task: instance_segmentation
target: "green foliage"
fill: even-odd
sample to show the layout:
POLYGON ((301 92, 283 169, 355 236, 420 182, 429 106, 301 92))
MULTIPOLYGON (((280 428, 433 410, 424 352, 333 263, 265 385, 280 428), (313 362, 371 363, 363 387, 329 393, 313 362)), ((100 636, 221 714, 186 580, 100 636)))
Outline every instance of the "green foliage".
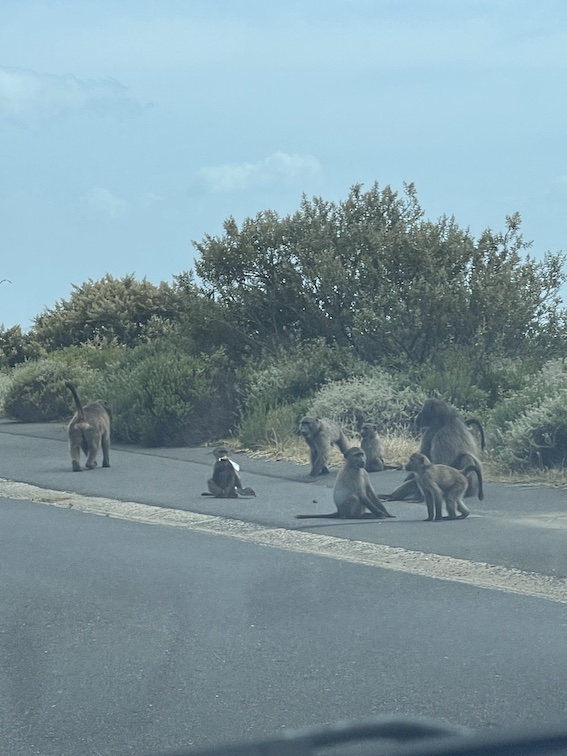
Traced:
POLYGON ((293 439, 297 438, 298 418, 305 414, 307 410, 307 400, 302 399, 292 403, 274 406, 269 403, 261 403, 255 404, 253 409, 245 415, 238 429, 237 435, 241 444, 249 448, 257 448, 268 447, 273 448, 277 451, 282 451, 292 443, 293 439))
POLYGON ((349 376, 363 374, 368 367, 354 355, 350 349, 327 345, 323 339, 317 339, 309 342, 299 343, 287 349, 280 347, 276 354, 267 356, 259 362, 251 362, 240 373, 245 389, 244 401, 248 412, 254 410, 256 406, 263 408, 289 404, 299 399, 312 396, 317 389, 328 381, 345 379, 349 376))
POLYGON ((23 333, 19 324, 5 330, 2 324, 0 327, 0 369, 5 368, 11 368, 20 363, 30 360, 34 360, 46 355, 45 352, 38 343, 33 334, 23 333))
POLYGON ((89 280, 80 286, 74 285, 70 299, 58 301, 53 309, 47 308, 35 318, 33 332, 36 339, 49 351, 60 348, 85 343, 92 343, 99 346, 115 344, 133 346, 149 339, 163 336, 170 333, 178 311, 178 304, 175 292, 169 285, 163 282, 156 286, 144 279, 138 282, 132 274, 119 279, 107 274, 98 281, 89 280))
POLYGON ((226 220, 222 237, 206 236, 196 247, 201 256, 195 267, 203 282, 203 292, 220 304, 233 333, 239 333, 241 343, 256 345, 255 355, 266 349, 274 352, 295 338, 301 341, 321 337, 331 344, 353 347, 364 360, 390 367, 420 365, 433 360, 440 351, 457 348, 474 348, 475 355, 486 362, 497 356, 547 356, 560 354, 565 344, 565 314, 559 292, 566 278, 563 268, 566 256, 547 254, 540 263, 524 254, 529 245, 521 239, 519 214, 508 216, 503 234, 486 230, 477 241, 451 218, 443 217, 436 222, 425 221, 413 184, 405 185, 403 196, 374 184, 367 193, 355 184, 345 201, 339 203, 303 198, 299 212, 283 218, 268 210, 237 225, 233 217, 226 220))
POLYGON ((76 384, 81 395, 83 387, 92 383, 93 375, 89 368, 76 365, 71 369, 64 360, 43 359, 33 362, 24 363, 13 368, 10 385, 4 397, 4 412, 8 417, 24 422, 45 422, 70 418, 75 409, 69 390, 64 385, 64 380, 70 380, 76 384))
POLYGON ((545 365, 523 390, 499 404, 492 413, 489 429, 490 444, 497 460, 513 469, 565 467, 567 462, 567 367, 562 361, 554 361, 545 365))
POLYGON ((372 368, 365 377, 357 377, 330 383, 322 387, 309 406, 309 414, 333 418, 337 420, 352 432, 357 431, 360 414, 369 422, 375 422, 383 432, 397 432, 402 428, 410 430, 415 415, 427 397, 420 388, 400 385, 394 376, 378 368, 372 368))
POLYGON ((118 440, 148 446, 165 446, 201 443, 223 435, 235 420, 231 412, 234 401, 228 389, 230 372, 221 353, 211 357, 199 357, 181 353, 175 344, 165 342, 158 345, 142 345, 126 352, 120 360, 104 371, 96 385, 97 394, 109 400, 113 413, 113 434, 118 440))

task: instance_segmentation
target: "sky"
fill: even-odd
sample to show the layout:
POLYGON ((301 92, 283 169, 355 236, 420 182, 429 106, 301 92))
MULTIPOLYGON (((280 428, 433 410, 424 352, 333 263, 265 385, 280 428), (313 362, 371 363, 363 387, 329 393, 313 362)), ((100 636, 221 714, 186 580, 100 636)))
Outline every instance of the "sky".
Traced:
POLYGON ((303 194, 339 203, 355 183, 403 191, 404 182, 413 182, 427 219, 448 215, 477 237, 486 227, 504 231, 506 214, 521 213, 524 239, 534 242, 530 253, 539 260, 546 251, 567 253, 567 4, 562 0, 289 0, 285 3, 245 0, 0 0, 0 280, 0 325, 30 327, 35 316, 70 296, 75 286, 109 273, 118 278, 128 274, 158 283, 194 267, 194 241, 221 234, 223 221, 231 215, 239 222, 269 208, 284 216, 298 209, 303 194))

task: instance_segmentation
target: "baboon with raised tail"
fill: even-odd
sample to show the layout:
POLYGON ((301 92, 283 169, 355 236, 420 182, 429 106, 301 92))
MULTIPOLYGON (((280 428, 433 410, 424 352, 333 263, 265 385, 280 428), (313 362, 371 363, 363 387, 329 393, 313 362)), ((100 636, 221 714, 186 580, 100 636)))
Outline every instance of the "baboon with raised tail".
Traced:
POLYGON ((91 470, 97 466, 96 456, 102 447, 103 459, 102 466, 106 468, 110 467, 109 453, 110 449, 111 411, 107 402, 103 400, 93 401, 83 406, 73 383, 66 380, 65 384, 72 394, 76 408, 76 412, 68 426, 69 448, 72 461, 72 469, 76 472, 81 471, 80 459, 82 450, 87 457, 86 468, 91 470))
POLYGON ((470 464, 459 470, 451 466, 440 464, 434 464, 423 454, 417 452, 412 454, 405 469, 413 473, 415 482, 424 496, 428 512, 427 521, 447 519, 465 519, 471 512, 462 500, 469 484, 467 475, 472 473, 476 476, 478 484, 477 496, 481 501, 484 497, 482 472, 479 466, 475 464, 470 464), (446 506, 448 517, 444 517, 442 511, 443 502, 446 506), (457 509, 460 513, 457 518, 457 509))
MULTIPOLYGON (((445 464, 458 469, 473 465, 482 470, 482 466, 479 458, 480 454, 476 438, 469 425, 476 425, 481 435, 481 444, 484 444, 484 434, 481 423, 475 419, 464 421, 453 407, 440 399, 427 399, 417 416, 414 423, 422 431, 422 435, 419 452, 424 455, 434 464, 445 464)), ((421 494, 412 474, 393 493, 383 496, 389 501, 409 499, 421 500, 421 494)), ((469 470, 467 474, 468 484, 464 497, 473 497, 478 494, 479 484, 477 475, 469 470)))

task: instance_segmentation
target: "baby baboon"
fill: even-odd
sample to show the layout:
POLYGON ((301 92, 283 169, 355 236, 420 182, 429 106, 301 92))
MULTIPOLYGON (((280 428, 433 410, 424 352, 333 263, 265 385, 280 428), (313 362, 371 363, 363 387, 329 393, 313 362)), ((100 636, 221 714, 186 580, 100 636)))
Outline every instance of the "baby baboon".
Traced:
POLYGON ((339 519, 357 519, 367 517, 366 509, 370 510, 371 516, 382 519, 392 517, 374 491, 365 467, 365 455, 362 449, 358 447, 351 447, 344 453, 345 463, 337 475, 332 497, 337 508, 336 513, 317 515, 297 515, 298 519, 322 518, 339 519))
POLYGON ((86 468, 91 469, 97 466, 96 457, 100 448, 102 447, 103 457, 102 467, 110 467, 109 456, 111 420, 111 410, 106 401, 102 400, 95 401, 82 406, 75 386, 70 382, 66 380, 65 385, 72 393, 77 410, 68 426, 68 433, 73 472, 81 471, 80 461, 81 449, 87 455, 86 468))
MULTIPOLYGON (((458 468, 473 464, 481 469, 477 442, 467 423, 461 419, 455 409, 442 400, 427 399, 415 420, 416 426, 423 430, 419 452, 427 457, 435 464, 443 464, 458 468)), ((391 494, 387 496, 388 501, 420 498, 420 494, 414 480, 410 477, 391 494)), ((474 472, 467 473, 468 485, 465 496, 470 497, 478 494, 478 480, 474 472)), ((481 433, 481 443, 484 444, 484 434, 479 420, 471 419, 468 423, 477 425, 481 433)))
POLYGON ((213 496, 217 498, 238 498, 238 495, 245 496, 257 496, 251 487, 242 488, 238 465, 229 458, 229 453, 226 447, 218 447, 213 452, 216 458, 213 468, 212 477, 208 479, 207 484, 209 491, 201 494, 204 496, 213 496))
POLYGON ((427 521, 446 519, 457 519, 456 509, 460 512, 459 519, 465 519, 471 512, 464 503, 463 498, 469 484, 467 474, 473 474, 477 477, 478 485, 478 497, 481 501, 484 497, 482 473, 480 467, 472 463, 460 471, 451 466, 431 463, 427 456, 420 453, 413 453, 406 466, 406 470, 413 472, 415 481, 423 494, 427 506, 428 514, 427 521), (448 517, 443 519, 442 510, 443 501, 446 505, 448 517))
POLYGON ((348 449, 350 445, 344 433, 335 422, 329 419, 308 416, 304 416, 299 422, 299 432, 304 438, 310 449, 310 457, 312 468, 308 477, 314 478, 319 475, 328 473, 329 458, 332 444, 336 445, 344 455, 348 449))

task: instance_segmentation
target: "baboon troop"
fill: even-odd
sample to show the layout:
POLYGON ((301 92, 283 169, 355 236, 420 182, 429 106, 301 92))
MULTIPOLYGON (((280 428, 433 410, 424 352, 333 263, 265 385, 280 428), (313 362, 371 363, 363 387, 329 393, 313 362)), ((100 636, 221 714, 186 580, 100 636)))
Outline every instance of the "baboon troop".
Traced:
POLYGON ((208 492, 202 492, 202 496, 213 496, 217 498, 238 498, 238 496, 250 496, 255 497, 256 495, 253 489, 249 487, 243 488, 242 485, 238 465, 229 458, 229 451, 225 446, 216 448, 213 452, 216 458, 213 468, 212 477, 207 480, 208 492))
POLYGON ((476 464, 469 464, 463 469, 459 469, 443 464, 433 464, 424 454, 417 452, 412 454, 405 469, 413 473, 415 481, 425 499, 428 512, 427 521, 447 519, 457 519, 457 509, 459 513, 458 519, 465 519, 471 512, 464 503, 463 498, 469 484, 467 474, 476 475, 478 486, 478 497, 481 501, 484 497, 482 473, 480 466, 476 464), (447 517, 443 517, 442 508, 444 502, 447 510, 447 517))
POLYGON ((374 491, 367 472, 365 468, 366 458, 363 450, 358 447, 351 447, 344 453, 345 463, 337 475, 333 491, 333 498, 337 509, 336 513, 316 515, 296 515, 298 519, 324 518, 335 519, 360 519, 368 516, 381 519, 393 517, 387 510, 374 491), (365 511, 369 510, 370 515, 365 511))
POLYGON ((97 466, 96 456, 102 447, 103 459, 102 466, 106 468, 110 467, 109 455, 110 447, 111 411, 106 401, 102 400, 94 401, 83 406, 80 400, 75 386, 67 380, 65 384, 72 394, 76 407, 76 412, 68 426, 69 448, 72 461, 72 469, 76 472, 81 471, 80 459, 82 450, 87 457, 86 468, 91 470, 97 466))
POLYGON ((333 421, 327 418, 304 416, 299 423, 299 432, 305 440, 309 447, 312 468, 309 474, 309 478, 315 478, 320 475, 329 473, 329 460, 332 444, 336 445, 344 455, 350 446, 349 442, 341 428, 333 421))
MULTIPOLYGON (((434 464, 442 464, 459 469, 472 465, 482 469, 477 441, 469 425, 475 425, 479 430, 481 437, 481 445, 484 446, 484 433, 479 420, 471 419, 465 422, 458 414, 456 410, 440 399, 427 399, 417 416, 414 423, 422 432, 421 442, 419 452, 424 455, 434 464)), ((389 501, 410 499, 421 500, 421 493, 412 474, 394 492, 384 497, 389 501)), ((479 490, 479 478, 472 470, 466 473, 468 482, 465 497, 477 497, 479 490)))

